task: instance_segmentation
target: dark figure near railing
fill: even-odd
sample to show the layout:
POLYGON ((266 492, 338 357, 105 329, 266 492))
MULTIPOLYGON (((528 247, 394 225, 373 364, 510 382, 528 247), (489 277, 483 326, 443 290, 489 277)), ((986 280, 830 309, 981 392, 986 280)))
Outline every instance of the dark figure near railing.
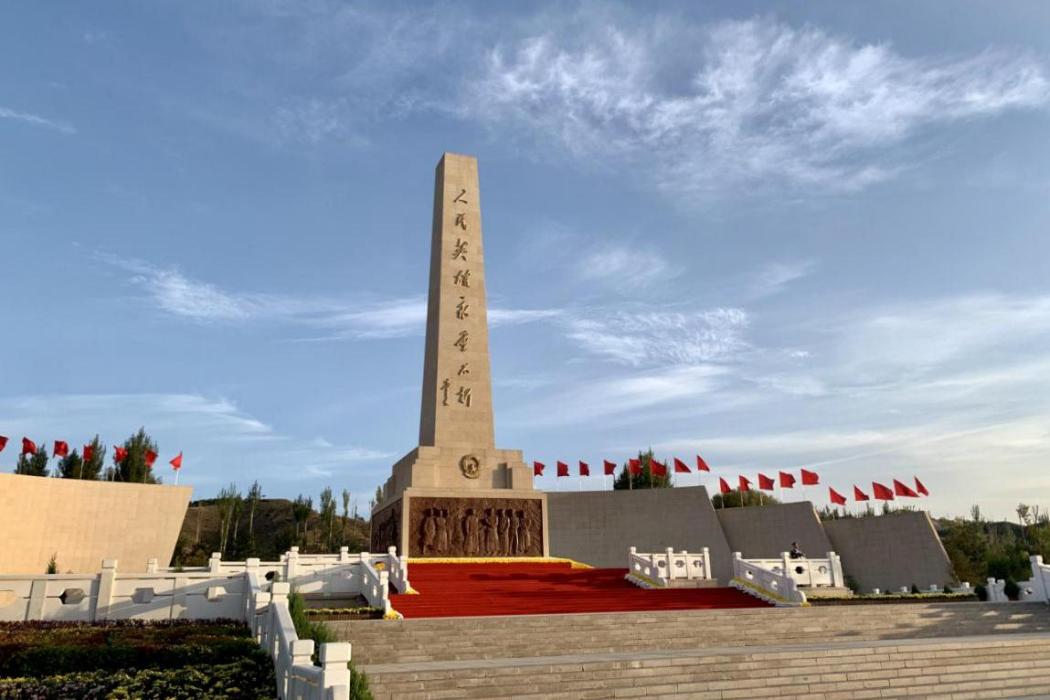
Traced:
POLYGON ((797 542, 792 542, 791 548, 789 553, 790 559, 799 559, 806 558, 804 554, 801 550, 797 542))

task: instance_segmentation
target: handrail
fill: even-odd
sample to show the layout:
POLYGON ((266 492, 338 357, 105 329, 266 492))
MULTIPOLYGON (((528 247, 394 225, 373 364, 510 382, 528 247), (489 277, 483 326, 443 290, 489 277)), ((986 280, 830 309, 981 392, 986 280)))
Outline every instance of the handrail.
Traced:
POLYGON ((392 608, 389 598, 389 574, 386 570, 377 572, 370 559, 370 554, 361 552, 362 578, 362 592, 371 607, 382 610, 385 617, 393 614, 392 608))
POLYGON ((389 546, 386 556, 390 581, 401 594, 412 592, 408 577, 408 553, 404 554, 398 557, 396 546, 389 546))
POLYGON ((733 565, 734 577, 730 585, 742 591, 766 601, 778 607, 796 607, 808 605, 805 593, 801 591, 793 578, 783 572, 765 568, 742 558, 739 552, 733 552, 733 565))
POLYGON ((628 551, 628 580, 642 587, 667 587, 675 580, 713 580, 709 548, 705 547, 698 553, 690 553, 685 550, 675 553, 672 547, 657 553, 639 553, 633 545, 628 551))

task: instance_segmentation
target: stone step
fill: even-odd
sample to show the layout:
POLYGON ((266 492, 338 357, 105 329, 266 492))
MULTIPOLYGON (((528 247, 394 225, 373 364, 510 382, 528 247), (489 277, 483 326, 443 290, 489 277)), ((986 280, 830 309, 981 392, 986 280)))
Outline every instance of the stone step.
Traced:
POLYGON ((1006 637, 976 637, 927 640, 848 642, 834 644, 756 647, 743 651, 733 648, 643 652, 636 654, 583 655, 508 659, 454 663, 363 665, 377 700, 394 697, 407 699, 533 697, 540 698, 684 697, 697 698, 807 697, 815 699, 922 696, 963 697, 1019 697, 1046 693, 1050 661, 1050 635, 1013 635, 1006 637))
POLYGON ((354 658, 362 664, 540 656, 548 654, 556 644, 583 653, 646 650, 666 646, 667 640, 674 640, 676 648, 768 645, 771 641, 796 644, 842 640, 873 640, 997 634, 1050 632, 1050 612, 1043 604, 1006 604, 954 603, 921 605, 917 604, 791 609, 674 612, 432 619, 393 621, 350 621, 329 623, 339 638, 354 644, 354 658))

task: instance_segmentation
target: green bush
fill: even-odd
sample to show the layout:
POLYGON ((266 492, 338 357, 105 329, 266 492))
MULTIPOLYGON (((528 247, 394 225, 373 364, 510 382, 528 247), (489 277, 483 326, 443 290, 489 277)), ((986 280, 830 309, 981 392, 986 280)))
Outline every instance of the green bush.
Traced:
POLYGON ((1004 589, 1004 593, 1010 601, 1014 601, 1018 600, 1020 593, 1020 586, 1016 581, 1011 578, 1005 581, 1004 589))
POLYGON ((86 700, 127 700, 142 698, 156 698, 218 700, 222 698, 273 698, 276 683, 272 665, 263 651, 230 664, 198 664, 177 669, 117 671, 100 671, 50 675, 38 677, 0 679, 0 698, 12 700, 36 700, 42 698, 76 698, 86 700))
POLYGON ((983 584, 977 584, 974 589, 974 591, 979 600, 983 602, 988 600, 988 592, 986 588, 983 584))

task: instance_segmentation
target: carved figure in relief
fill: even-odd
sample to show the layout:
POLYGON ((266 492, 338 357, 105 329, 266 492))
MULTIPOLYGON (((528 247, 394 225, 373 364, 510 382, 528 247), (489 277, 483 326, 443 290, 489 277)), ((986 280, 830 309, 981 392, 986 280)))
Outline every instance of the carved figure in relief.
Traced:
POLYGON ((469 556, 474 555, 479 553, 479 547, 480 519, 472 508, 465 517, 464 521, 465 547, 466 554, 469 556))
POLYGON ((532 535, 533 521, 529 513, 525 512, 522 519, 523 524, 522 529, 523 533, 522 542, 523 551, 527 553, 532 550, 532 535))
POLYGON ((435 544, 437 532, 437 525, 433 509, 427 509, 423 525, 423 544, 422 548, 424 555, 430 554, 434 553, 435 544))
POLYGON ((484 554, 492 556, 497 555, 499 546, 497 532, 496 516, 492 509, 486 510, 486 517, 481 521, 484 529, 484 554))
POLYGON ((511 521, 510 526, 510 544, 509 551, 513 554, 522 554, 520 546, 520 526, 521 528, 520 512, 509 511, 511 521))
POLYGON ((434 548, 438 554, 444 554, 448 552, 449 544, 449 535, 447 525, 446 511, 438 511, 435 520, 436 529, 434 548))
POLYGON ((500 513, 499 528, 500 553, 504 555, 512 554, 510 547, 510 538, 511 522, 510 511, 505 510, 500 513))

